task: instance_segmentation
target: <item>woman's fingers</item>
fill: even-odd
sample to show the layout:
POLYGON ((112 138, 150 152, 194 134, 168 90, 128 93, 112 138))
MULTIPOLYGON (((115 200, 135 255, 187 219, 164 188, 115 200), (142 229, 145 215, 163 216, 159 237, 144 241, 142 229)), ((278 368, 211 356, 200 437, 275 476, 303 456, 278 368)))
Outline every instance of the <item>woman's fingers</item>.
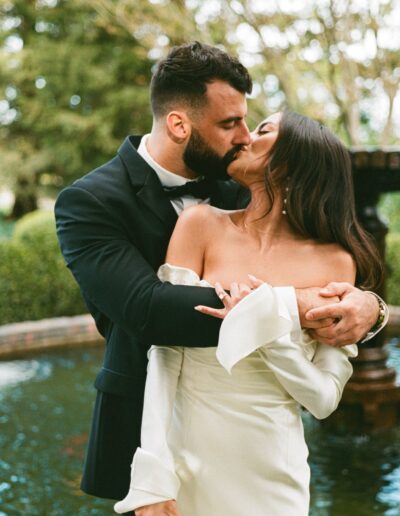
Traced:
POLYGON ((234 299, 240 298, 240 293, 239 286, 237 282, 232 282, 230 286, 230 296, 234 299))
POLYGON ((229 297, 229 295, 224 289, 221 284, 217 282, 215 285, 215 291, 220 300, 224 303, 225 298, 228 297, 229 297))
POLYGON ((225 309, 217 309, 209 307, 203 305, 199 305, 194 307, 194 309, 206 315, 209 315, 218 318, 223 319, 228 311, 224 308, 225 309))
POLYGON ((250 293, 251 293, 251 289, 248 285, 244 283, 240 283, 239 286, 239 290, 241 297, 250 293))
MULTIPOLYGON (((215 282, 215 291, 225 308, 218 309, 201 305, 196 306, 195 309, 201 313, 222 319, 228 314, 230 310, 252 291, 252 287, 244 283, 235 282, 231 283, 229 293, 225 290, 219 282, 215 282)), ((254 277, 249 275, 249 277, 254 289, 263 284, 263 282, 254 277)))
POLYGON ((250 281, 252 288, 257 288, 261 286, 261 285, 265 282, 261 280, 252 275, 248 274, 248 277, 250 281))

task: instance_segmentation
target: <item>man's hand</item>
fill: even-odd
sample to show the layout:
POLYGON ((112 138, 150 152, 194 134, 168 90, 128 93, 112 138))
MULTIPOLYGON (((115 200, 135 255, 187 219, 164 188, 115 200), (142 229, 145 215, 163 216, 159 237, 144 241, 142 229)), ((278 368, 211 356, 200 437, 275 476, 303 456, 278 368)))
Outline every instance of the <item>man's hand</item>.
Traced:
POLYGON ((330 317, 335 320, 334 324, 327 327, 308 331, 312 337, 321 342, 337 347, 357 342, 364 338, 370 329, 377 321, 379 314, 379 304, 374 295, 360 290, 349 283, 330 283, 325 288, 320 290, 320 294, 330 301, 334 295, 340 298, 339 303, 335 302, 324 306, 312 309, 306 312, 305 319, 309 321, 325 320, 330 317))
POLYGON ((176 500, 169 500, 168 501, 162 502, 141 507, 135 510, 135 515, 138 516, 179 516, 176 500))
POLYGON ((311 287, 309 288, 295 289, 301 327, 305 329, 312 329, 327 328, 332 326, 336 322, 333 317, 307 319, 306 314, 316 307, 321 308, 330 306, 334 303, 339 303, 340 299, 335 293, 328 296, 321 296, 321 287, 311 287))

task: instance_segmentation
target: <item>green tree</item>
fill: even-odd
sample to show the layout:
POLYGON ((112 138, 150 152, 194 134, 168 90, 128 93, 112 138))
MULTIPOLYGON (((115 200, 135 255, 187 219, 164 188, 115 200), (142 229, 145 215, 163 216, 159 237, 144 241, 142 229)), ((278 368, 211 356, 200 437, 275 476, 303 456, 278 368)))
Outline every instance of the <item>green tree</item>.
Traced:
POLYGON ((147 49, 127 30, 108 23, 86 2, 78 0, 13 0, 0 2, 0 15, 2 19, 0 26, 0 160, 1 174, 17 194, 12 216, 18 217, 36 207, 38 186, 48 184, 60 187, 110 158, 126 135, 149 129, 151 119, 148 104, 148 85, 153 61, 147 57, 147 49))
POLYGON ((217 44, 238 55, 249 68, 255 81, 254 97, 249 107, 249 121, 254 123, 267 113, 289 107, 325 122, 350 145, 395 143, 394 123, 396 119, 395 104, 400 95, 400 0, 317 0, 290 2, 286 0, 214 0, 208 3, 201 0, 152 0, 148 2, 133 0, 93 0, 102 16, 110 22, 131 31, 141 26, 140 38, 160 56, 166 51, 166 46, 185 40, 197 38, 212 44, 217 44))

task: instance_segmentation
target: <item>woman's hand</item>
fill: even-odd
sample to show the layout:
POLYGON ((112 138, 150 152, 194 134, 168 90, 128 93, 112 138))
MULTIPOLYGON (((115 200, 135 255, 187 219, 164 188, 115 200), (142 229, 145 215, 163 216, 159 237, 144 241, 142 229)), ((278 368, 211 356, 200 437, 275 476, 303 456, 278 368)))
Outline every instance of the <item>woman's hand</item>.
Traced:
POLYGON ((255 289, 262 285, 264 282, 251 275, 248 276, 251 287, 244 283, 233 282, 230 286, 230 293, 226 292, 220 283, 215 283, 215 290, 217 295, 220 299, 225 308, 217 309, 201 305, 196 306, 195 309, 200 312, 223 320, 230 311, 235 306, 254 289, 255 289))
POLYGON ((135 509, 135 515, 138 516, 179 516, 179 513, 176 502, 175 500, 168 500, 168 501, 152 504, 135 509))

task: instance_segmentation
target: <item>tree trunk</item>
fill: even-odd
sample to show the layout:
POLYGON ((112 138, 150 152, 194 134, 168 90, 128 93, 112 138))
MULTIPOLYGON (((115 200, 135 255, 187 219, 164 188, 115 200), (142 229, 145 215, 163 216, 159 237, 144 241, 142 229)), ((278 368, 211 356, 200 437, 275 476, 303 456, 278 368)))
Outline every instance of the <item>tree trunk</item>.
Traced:
POLYGON ((19 177, 17 181, 16 187, 14 193, 15 195, 15 199, 13 207, 10 218, 14 219, 18 219, 24 215, 38 208, 36 186, 34 185, 25 178, 19 177))

